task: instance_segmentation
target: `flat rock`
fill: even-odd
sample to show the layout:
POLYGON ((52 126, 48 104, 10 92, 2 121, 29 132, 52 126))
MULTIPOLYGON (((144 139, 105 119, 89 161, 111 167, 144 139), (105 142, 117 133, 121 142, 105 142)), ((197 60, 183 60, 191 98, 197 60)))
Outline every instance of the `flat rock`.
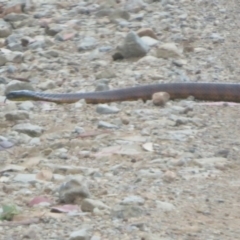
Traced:
POLYGON ((23 111, 15 110, 17 111, 10 112, 5 114, 5 116, 6 120, 11 121, 22 120, 29 119, 29 113, 27 111, 23 111))
POLYGON ((15 22, 22 21, 29 18, 29 15, 21 13, 11 13, 9 14, 4 17, 4 21, 5 20, 9 22, 15 22))
POLYGON ((119 127, 117 125, 109 123, 110 122, 103 121, 99 121, 98 124, 98 128, 114 129, 118 129, 119 127))
POLYGON ((69 240, 90 240, 91 236, 89 232, 89 229, 80 229, 82 230, 75 231, 70 234, 70 236, 69 240))
POLYGON ((18 174, 12 179, 17 182, 28 183, 35 182, 37 181, 36 176, 36 174, 18 174))
POLYGON ((229 163, 228 159, 223 157, 214 157, 210 158, 205 158, 195 159, 193 160, 195 164, 196 164, 201 167, 214 166, 221 164, 221 165, 225 165, 229 163))
POLYGON ((99 104, 96 109, 96 112, 100 114, 115 114, 119 112, 121 110, 116 107, 107 105, 108 104, 99 104))
POLYGON ((109 207, 105 204, 99 200, 91 199, 87 198, 83 200, 81 206, 82 211, 87 212, 93 212, 95 208, 102 209, 109 209, 109 207))
POLYGON ((114 207, 113 208, 111 214, 112 217, 115 218, 127 219, 130 218, 135 218, 139 217, 144 214, 144 213, 143 209, 139 206, 133 205, 118 205, 114 207))
POLYGON ((95 38, 93 37, 86 37, 82 40, 81 40, 80 44, 78 46, 78 51, 90 50, 94 49, 97 45, 97 42, 95 38))
POLYGON ((29 123, 21 123, 23 124, 18 124, 13 127, 13 130, 18 131, 16 132, 24 133, 32 137, 39 137, 43 132, 45 130, 41 127, 37 125, 33 125, 29 123))
POLYGON ((172 204, 168 202, 158 201, 156 201, 157 208, 162 210, 164 212, 169 212, 175 210, 175 206, 172 204))
POLYGON ((134 196, 129 196, 124 198, 121 203, 121 204, 126 205, 133 205, 131 204, 143 205, 145 201, 141 196, 140 196, 132 195, 134 196))

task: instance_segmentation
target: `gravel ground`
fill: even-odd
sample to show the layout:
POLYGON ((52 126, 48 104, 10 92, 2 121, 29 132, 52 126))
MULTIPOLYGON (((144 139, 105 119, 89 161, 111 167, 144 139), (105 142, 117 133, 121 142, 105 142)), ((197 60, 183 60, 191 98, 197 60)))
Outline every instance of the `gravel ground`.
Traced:
POLYGON ((237 1, 211 0, 163 0, 159 1, 147 0, 116 1, 112 0, 32 1, 0 1, 0 48, 0 163, 0 239, 9 240, 27 239, 86 240, 172 240, 239 239, 240 199, 239 195, 240 113, 239 103, 229 103, 198 101, 191 97, 174 101, 170 100, 162 107, 154 105, 152 101, 139 101, 92 105, 82 101, 67 105, 58 105, 54 103, 25 101, 3 103, 7 92, 24 89, 56 93, 98 91, 145 84, 169 82, 204 82, 239 83, 239 73, 240 5, 237 1), (6 216, 6 206, 9 211, 6 216))

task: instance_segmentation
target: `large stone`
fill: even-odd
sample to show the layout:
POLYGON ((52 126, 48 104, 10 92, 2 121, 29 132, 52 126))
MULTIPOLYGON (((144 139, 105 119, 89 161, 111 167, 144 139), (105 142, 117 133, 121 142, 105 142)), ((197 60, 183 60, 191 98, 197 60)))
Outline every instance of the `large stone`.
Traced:
POLYGON ((32 137, 37 137, 41 135, 43 133, 44 129, 41 127, 37 125, 33 125, 29 123, 25 123, 21 124, 18 124, 13 127, 13 130, 18 131, 16 132, 24 133, 32 137))
POLYGON ((134 32, 129 32, 131 33, 128 33, 125 39, 123 44, 117 47, 117 52, 118 52, 125 58, 138 57, 142 57, 146 55, 149 50, 149 46, 143 42, 141 38, 134 32))
POLYGON ((11 25, 2 19, 0 19, 0 38, 4 38, 9 36, 12 32, 11 25))

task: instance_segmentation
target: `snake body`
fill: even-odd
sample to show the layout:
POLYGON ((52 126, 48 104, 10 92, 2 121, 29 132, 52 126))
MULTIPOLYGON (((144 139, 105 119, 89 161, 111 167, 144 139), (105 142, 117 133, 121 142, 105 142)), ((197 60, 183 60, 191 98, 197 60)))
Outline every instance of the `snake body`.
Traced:
POLYGON ((56 94, 50 93, 29 91, 27 90, 13 91, 6 94, 6 99, 17 101, 31 100, 36 101, 45 101, 59 103, 73 103, 83 99, 88 103, 94 104, 103 103, 115 102, 120 101, 132 101, 140 99, 144 101, 151 99, 153 94, 157 92, 165 92, 169 93, 171 99, 182 99, 187 97, 192 96, 199 100, 216 101, 225 101, 240 102, 240 84, 226 83, 164 83, 162 84, 144 85, 140 86, 118 89, 114 90, 94 92, 80 93, 62 93, 56 94))

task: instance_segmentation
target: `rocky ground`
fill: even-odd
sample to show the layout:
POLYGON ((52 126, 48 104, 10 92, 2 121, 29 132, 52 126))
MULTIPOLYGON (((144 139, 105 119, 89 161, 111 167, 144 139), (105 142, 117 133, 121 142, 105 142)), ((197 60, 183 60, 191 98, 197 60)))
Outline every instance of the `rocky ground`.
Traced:
POLYGON ((145 84, 168 82, 239 82, 240 3, 236 0, 170 0, 152 1, 130 0, 126 1, 102 0, 71 0, 67 1, 47 0, 26 1, 1 1, 0 38, 1 51, 0 56, 0 198, 0 239, 9 240, 29 239, 112 240, 168 240, 239 239, 240 199, 239 193, 240 111, 239 105, 197 101, 192 98, 176 101, 169 100, 164 107, 154 105, 152 101, 145 103, 141 101, 91 105, 82 101, 67 105, 42 102, 4 102, 5 93, 14 90, 25 89, 58 93, 63 92, 98 91, 145 84))

